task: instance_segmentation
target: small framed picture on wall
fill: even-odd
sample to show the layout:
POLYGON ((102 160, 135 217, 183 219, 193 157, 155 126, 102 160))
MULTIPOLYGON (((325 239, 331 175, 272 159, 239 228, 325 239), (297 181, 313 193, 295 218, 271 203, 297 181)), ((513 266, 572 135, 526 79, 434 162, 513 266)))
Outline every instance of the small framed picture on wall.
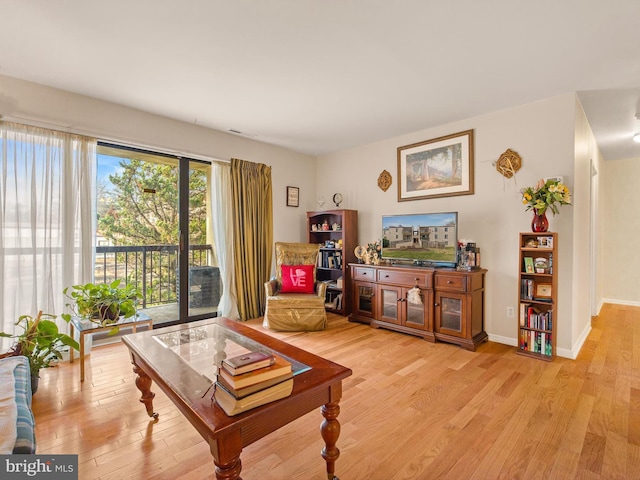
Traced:
POLYGON ((286 205, 293 207, 299 207, 299 187, 287 186, 286 189, 286 205))

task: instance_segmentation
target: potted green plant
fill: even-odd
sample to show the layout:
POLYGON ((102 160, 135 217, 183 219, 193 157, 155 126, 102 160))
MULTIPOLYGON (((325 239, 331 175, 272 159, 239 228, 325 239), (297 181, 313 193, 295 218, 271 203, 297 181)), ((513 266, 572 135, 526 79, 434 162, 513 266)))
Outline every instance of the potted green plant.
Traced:
MULTIPOLYGON (((137 311, 137 303, 141 292, 132 284, 120 286, 122 280, 118 279, 110 283, 99 284, 89 283, 68 287, 63 290, 64 295, 72 301, 65 305, 71 308, 75 315, 93 322, 102 327, 111 325, 115 325, 110 334, 117 333, 118 329, 117 324, 119 317, 129 318, 135 315, 137 311)), ((66 321, 71 321, 71 314, 63 314, 62 316, 66 321)))
POLYGON ((66 346, 79 350, 79 345, 75 340, 64 333, 60 333, 57 325, 54 321, 56 316, 39 312, 35 318, 30 315, 21 315, 15 324, 23 329, 22 333, 16 334, 11 334, 0 332, 1 337, 16 339, 14 345, 5 353, 0 355, 0 358, 11 356, 23 355, 28 358, 30 366, 33 394, 37 389, 40 369, 52 367, 53 363, 62 358, 61 347, 66 346))

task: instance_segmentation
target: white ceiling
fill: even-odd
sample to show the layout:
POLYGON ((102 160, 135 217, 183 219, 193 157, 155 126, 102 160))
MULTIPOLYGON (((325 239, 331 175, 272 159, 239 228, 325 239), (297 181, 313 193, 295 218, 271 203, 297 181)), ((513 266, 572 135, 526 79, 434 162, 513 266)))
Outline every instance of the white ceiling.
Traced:
MULTIPOLYGON (((578 92, 602 151, 606 159, 640 157, 640 144, 631 143, 632 134, 640 131, 640 122, 635 117, 640 96, 640 1, 636 0, 238 0, 0 0, 0 74, 20 78, 224 131, 232 129, 254 136, 257 140, 316 155, 360 145, 569 92, 578 92)), ((9 92, 0 92, 0 115, 4 105, 13 105, 9 92)))

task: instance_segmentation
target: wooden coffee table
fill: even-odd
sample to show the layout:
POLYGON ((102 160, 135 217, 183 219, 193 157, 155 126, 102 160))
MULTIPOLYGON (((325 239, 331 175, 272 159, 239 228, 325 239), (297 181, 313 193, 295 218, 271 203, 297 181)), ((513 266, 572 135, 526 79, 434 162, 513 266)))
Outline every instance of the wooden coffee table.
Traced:
POLYGON ((159 418, 152 405, 154 394, 151 390, 152 380, 161 388, 208 443, 214 459, 216 478, 220 480, 240 480, 241 464, 240 456, 243 448, 318 407, 324 418, 320 429, 325 445, 321 453, 326 462, 327 479, 334 480, 335 463, 340 453, 336 443, 341 429, 337 418, 340 412, 339 401, 342 395, 342 380, 351 375, 351 370, 226 318, 215 318, 124 336, 123 341, 131 352, 137 387, 142 393, 141 402, 145 404, 149 416, 159 418), (213 399, 212 393, 218 365, 223 358, 241 353, 243 349, 276 352, 292 361, 294 373, 294 388, 290 396, 232 417, 227 416, 213 399))

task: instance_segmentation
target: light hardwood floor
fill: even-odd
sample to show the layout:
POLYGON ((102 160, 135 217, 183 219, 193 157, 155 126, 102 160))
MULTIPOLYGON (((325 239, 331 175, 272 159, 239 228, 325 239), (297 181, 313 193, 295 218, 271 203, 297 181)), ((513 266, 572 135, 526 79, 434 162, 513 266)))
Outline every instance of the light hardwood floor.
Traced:
MULTIPOLYGON (((560 358, 551 363, 515 355, 515 348, 488 342, 473 353, 445 343, 432 344, 414 337, 348 322, 344 317, 330 316, 330 328, 323 332, 270 334, 353 369, 353 376, 345 381, 340 417, 342 429, 338 444, 341 451, 335 470, 341 480, 462 479, 640 479, 640 308, 605 305, 576 361, 560 358)), ((207 445, 160 390, 156 389, 155 410, 161 414, 157 422, 149 421, 139 397, 126 348, 121 344, 95 348, 87 360, 87 380, 80 385, 78 362, 42 371, 39 390, 34 398, 38 453, 79 453, 79 478, 83 480, 138 479, 214 479, 213 462, 207 445)), ((243 450, 243 480, 295 479, 326 480, 319 427, 322 418, 319 412, 312 412, 243 450)), ((247 323, 261 330, 259 319, 247 323)))

